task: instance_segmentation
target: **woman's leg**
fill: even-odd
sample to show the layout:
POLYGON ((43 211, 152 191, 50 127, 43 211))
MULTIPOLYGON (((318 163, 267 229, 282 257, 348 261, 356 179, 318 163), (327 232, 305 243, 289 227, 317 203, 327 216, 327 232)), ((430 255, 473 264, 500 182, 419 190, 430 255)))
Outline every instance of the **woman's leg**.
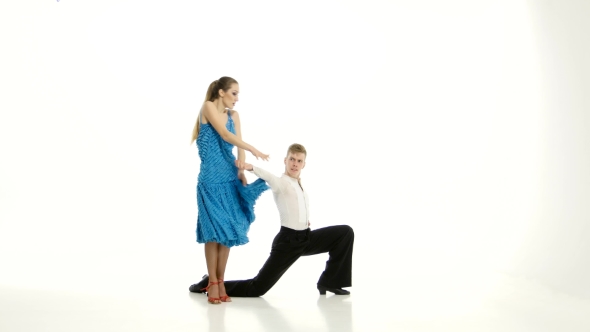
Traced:
MULTIPOLYGON (((218 250, 217 263, 217 268, 216 275, 219 280, 225 280, 224 276, 229 255, 230 251, 229 247, 219 244, 218 250)), ((222 298, 227 295, 224 284, 220 282, 219 287, 219 293, 222 298)), ((231 300, 228 296, 224 301, 230 302, 231 300)))
MULTIPOLYGON (((217 272, 218 268, 218 260, 219 244, 214 242, 206 242, 205 245, 205 252, 207 268, 209 276, 209 283, 218 281, 218 276, 217 272)), ((208 297, 213 298, 219 298, 219 288, 217 284, 209 286, 208 292, 208 297)), ((220 301, 216 299, 215 303, 219 303, 220 301)))

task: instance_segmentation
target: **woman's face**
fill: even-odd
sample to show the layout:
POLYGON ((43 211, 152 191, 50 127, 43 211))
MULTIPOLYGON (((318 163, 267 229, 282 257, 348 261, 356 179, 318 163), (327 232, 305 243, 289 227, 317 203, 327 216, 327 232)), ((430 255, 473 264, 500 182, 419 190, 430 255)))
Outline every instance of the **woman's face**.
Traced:
POLYGON ((235 83, 233 83, 230 88, 226 91, 220 90, 219 93, 221 97, 223 103, 226 108, 234 109, 235 105, 238 100, 239 89, 239 85, 235 83))

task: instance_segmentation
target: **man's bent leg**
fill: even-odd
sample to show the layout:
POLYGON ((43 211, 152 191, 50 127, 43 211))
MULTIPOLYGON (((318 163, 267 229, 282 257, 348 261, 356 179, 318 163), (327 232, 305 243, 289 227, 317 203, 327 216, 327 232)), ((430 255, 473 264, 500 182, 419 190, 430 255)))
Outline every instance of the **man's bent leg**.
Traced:
POLYGON ((310 232, 310 244, 302 255, 306 256, 320 253, 329 252, 329 258, 326 264, 326 268, 318 280, 318 284, 333 288, 351 287, 352 256, 353 252, 354 233, 351 227, 346 225, 337 225, 318 229, 310 232))
POLYGON ((281 231, 275 238, 271 252, 269 257, 259 272, 257 276, 252 279, 233 281, 224 281, 227 294, 233 297, 257 297, 263 295, 274 286, 279 279, 300 256, 308 241, 300 241, 295 238, 288 232, 281 231))

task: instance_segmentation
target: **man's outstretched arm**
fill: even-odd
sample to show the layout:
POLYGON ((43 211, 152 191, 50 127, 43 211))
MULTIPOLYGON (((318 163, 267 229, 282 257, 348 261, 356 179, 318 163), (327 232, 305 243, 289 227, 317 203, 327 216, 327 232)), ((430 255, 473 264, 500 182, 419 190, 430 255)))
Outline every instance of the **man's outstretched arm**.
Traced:
POLYGON ((260 178, 266 181, 274 192, 280 192, 282 187, 282 182, 280 178, 269 172, 265 170, 239 160, 236 160, 235 163, 238 169, 250 171, 260 178))

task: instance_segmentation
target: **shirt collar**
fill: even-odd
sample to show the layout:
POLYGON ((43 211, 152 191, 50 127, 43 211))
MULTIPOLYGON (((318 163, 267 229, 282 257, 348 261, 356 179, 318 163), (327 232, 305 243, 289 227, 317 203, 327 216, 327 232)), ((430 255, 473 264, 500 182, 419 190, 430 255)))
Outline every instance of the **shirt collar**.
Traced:
POLYGON ((286 178, 291 181, 294 182, 300 182, 301 180, 301 178, 297 179, 293 178, 288 175, 284 173, 283 173, 282 177, 285 178, 286 178))

